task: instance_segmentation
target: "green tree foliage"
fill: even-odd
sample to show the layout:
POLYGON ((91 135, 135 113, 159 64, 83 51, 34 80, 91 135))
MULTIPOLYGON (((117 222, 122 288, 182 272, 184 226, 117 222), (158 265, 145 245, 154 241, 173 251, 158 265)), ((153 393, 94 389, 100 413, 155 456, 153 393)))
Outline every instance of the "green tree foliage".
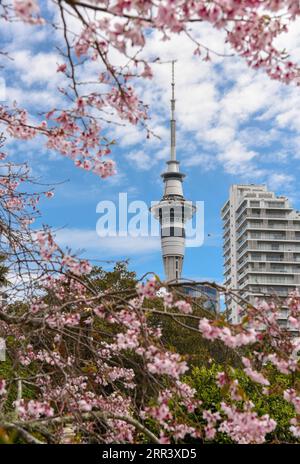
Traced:
POLYGON ((0 282, 1 294, 3 293, 4 289, 5 286, 9 285, 9 282, 7 278, 8 271, 8 267, 5 264, 5 257, 4 255, 0 255, 0 282))
POLYGON ((108 271, 100 267, 95 266, 92 271, 89 275, 89 279, 95 287, 99 289, 100 291, 104 291, 108 289, 112 291, 116 291, 133 289, 136 285, 137 279, 136 272, 128 270, 128 261, 121 261, 117 262, 112 270, 108 271))
MULTIPOLYGON (((263 394, 262 386, 251 381, 240 368, 232 369, 232 374, 238 381, 241 388, 246 394, 247 398, 253 402, 258 415, 268 414, 278 423, 275 431, 267 436, 267 442, 278 443, 294 443, 298 441, 292 435, 289 430, 290 425, 289 421, 294 415, 294 409, 292 405, 283 399, 281 391, 290 387, 290 382, 288 376, 280 374, 273 367, 268 366, 271 382, 268 395, 263 394)), ((188 376, 184 380, 197 391, 197 398, 202 401, 203 409, 208 410, 221 412, 221 402, 224 401, 224 392, 216 384, 216 377, 217 373, 223 371, 225 366, 212 362, 210 366, 194 367, 188 376)), ((213 442, 226 443, 231 443, 230 439, 219 432, 213 442)), ((225 401, 231 402, 229 392, 225 397, 225 401)), ((202 421, 204 419, 198 418, 202 421)))

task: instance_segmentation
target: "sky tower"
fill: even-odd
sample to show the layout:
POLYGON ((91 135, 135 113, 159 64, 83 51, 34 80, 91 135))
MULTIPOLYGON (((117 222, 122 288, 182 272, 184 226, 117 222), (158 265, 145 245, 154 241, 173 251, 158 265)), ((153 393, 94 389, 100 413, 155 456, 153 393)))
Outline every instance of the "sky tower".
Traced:
POLYGON ((167 163, 167 170, 161 175, 164 183, 164 194, 160 202, 151 208, 152 214, 159 220, 161 228, 161 243, 166 282, 177 281, 181 278, 185 248, 185 222, 191 218, 195 210, 195 208, 190 201, 184 200, 182 184, 185 175, 179 171, 179 161, 176 160, 176 131, 175 108, 175 96, 174 61, 172 61, 172 78, 171 119, 170 123, 171 137, 171 144, 170 159, 167 163))

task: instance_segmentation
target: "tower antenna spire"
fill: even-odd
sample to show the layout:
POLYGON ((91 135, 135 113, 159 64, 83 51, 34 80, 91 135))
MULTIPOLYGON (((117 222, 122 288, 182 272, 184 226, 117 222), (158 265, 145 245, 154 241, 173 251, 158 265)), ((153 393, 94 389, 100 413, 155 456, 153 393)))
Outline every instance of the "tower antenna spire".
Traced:
POLYGON ((172 63, 172 79, 171 86, 172 90, 171 107, 171 122, 170 120, 171 128, 171 160, 174 161, 176 160, 176 130, 175 109, 175 60, 173 60, 172 63))

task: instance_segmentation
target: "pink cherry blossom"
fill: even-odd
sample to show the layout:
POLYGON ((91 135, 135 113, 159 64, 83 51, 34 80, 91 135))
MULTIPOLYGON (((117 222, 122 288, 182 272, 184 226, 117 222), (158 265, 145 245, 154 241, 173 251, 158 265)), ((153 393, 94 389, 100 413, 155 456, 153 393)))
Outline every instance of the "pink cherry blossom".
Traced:
POLYGON ((52 198, 54 196, 54 192, 50 191, 49 191, 45 193, 45 196, 48 198, 52 198))
POLYGON ((39 17, 39 8, 38 4, 36 0, 14 0, 14 5, 15 13, 25 22, 27 22, 33 24, 42 24, 43 20, 39 17))
POLYGON ((295 390, 293 389, 288 389, 284 391, 284 399, 289 402, 292 403, 295 408, 296 413, 299 414, 300 414, 300 396, 297 396, 297 394, 295 390))
POLYGON ((6 393, 6 381, 4 379, 0 379, 0 396, 5 395, 6 393))
POLYGON ((225 373, 226 372, 219 372, 216 377, 217 381, 216 382, 217 384, 220 388, 224 386, 225 384, 226 386, 227 381, 227 377, 225 373))
POLYGON ((296 438, 300 438, 300 427, 299 423, 296 418, 292 418, 294 419, 291 419, 290 424, 291 424, 290 428, 289 428, 291 432, 296 438))
POLYGON ((248 358, 242 357, 242 360, 245 367, 244 370, 248 377, 255 382, 259 383, 266 386, 270 385, 270 383, 263 375, 263 374, 257 371, 252 368, 250 360, 248 358))
POLYGON ((147 367, 150 373, 162 375, 165 374, 176 379, 178 379, 181 374, 185 373, 188 369, 186 362, 181 360, 180 356, 176 353, 164 352, 160 352, 156 349, 151 349, 146 352, 146 356, 150 359, 148 360, 147 367))
POLYGON ((145 283, 141 283, 137 284, 137 291, 139 296, 143 296, 149 298, 155 298, 158 287, 157 282, 155 278, 152 278, 145 283))
POLYGON ((187 314, 192 313, 192 309, 191 305, 187 302, 183 300, 178 300, 174 305, 179 311, 185 314, 187 314))
POLYGON ((57 68, 57 72, 62 72, 64 73, 66 71, 67 67, 68 66, 64 63, 62 64, 60 64, 57 68))
POLYGON ((27 402, 23 399, 13 402, 17 410, 19 415, 22 420, 31 419, 38 419, 41 417, 50 417, 54 415, 54 411, 52 407, 48 403, 44 402, 40 402, 35 400, 30 400, 27 402))
POLYGON ((259 417, 256 412, 251 411, 252 405, 250 404, 245 406, 245 411, 239 411, 233 406, 228 405, 223 402, 221 406, 224 413, 227 417, 227 419, 223 421, 219 427, 219 431, 228 434, 237 444, 246 444, 250 443, 255 444, 259 444, 264 443, 266 434, 272 432, 276 427, 276 421, 270 418, 268 414, 259 417))

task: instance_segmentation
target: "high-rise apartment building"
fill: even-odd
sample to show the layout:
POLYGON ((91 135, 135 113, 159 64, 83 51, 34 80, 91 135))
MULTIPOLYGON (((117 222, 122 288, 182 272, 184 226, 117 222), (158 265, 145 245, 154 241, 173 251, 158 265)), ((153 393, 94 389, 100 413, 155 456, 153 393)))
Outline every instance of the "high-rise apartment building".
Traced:
MULTIPOLYGON (((240 295, 252 304, 257 298, 275 297, 284 299, 291 291, 300 288, 300 214, 291 207, 287 198, 282 196, 277 196, 263 185, 254 185, 231 185, 229 199, 222 208, 223 230, 223 245, 225 285, 229 288, 238 290, 240 295)), ((226 305, 230 312, 231 322, 238 323, 240 316, 238 309, 238 303, 229 295, 226 300, 226 305)), ((284 307, 278 317, 281 324, 285 325, 287 321, 287 311, 284 307)))

